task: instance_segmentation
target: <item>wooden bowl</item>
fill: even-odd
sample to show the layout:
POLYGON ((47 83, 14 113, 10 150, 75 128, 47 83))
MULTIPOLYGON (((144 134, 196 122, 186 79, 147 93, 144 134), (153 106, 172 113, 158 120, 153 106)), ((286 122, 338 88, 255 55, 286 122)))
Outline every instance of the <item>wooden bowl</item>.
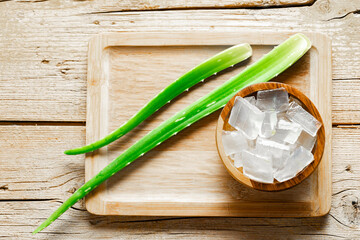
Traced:
POLYGON ((308 97, 295 88, 283 83, 270 82, 268 83, 261 83, 252 85, 243 89, 239 92, 226 104, 219 117, 216 132, 216 138, 217 148, 221 159, 227 170, 232 176, 236 180, 245 185, 254 189, 265 191, 279 191, 291 188, 300 183, 313 173, 321 160, 324 151, 325 143, 325 131, 322 119, 317 109, 308 97), (243 175, 242 168, 238 169, 234 167, 233 162, 230 157, 226 156, 224 150, 222 142, 222 130, 234 130, 234 128, 228 124, 229 115, 234 103, 235 98, 236 96, 245 97, 255 95, 257 91, 280 88, 282 87, 286 89, 290 96, 300 101, 305 109, 317 119, 322 125, 317 134, 317 141, 313 149, 314 161, 310 164, 293 178, 284 182, 279 182, 275 180, 273 184, 262 183, 254 181, 243 175))

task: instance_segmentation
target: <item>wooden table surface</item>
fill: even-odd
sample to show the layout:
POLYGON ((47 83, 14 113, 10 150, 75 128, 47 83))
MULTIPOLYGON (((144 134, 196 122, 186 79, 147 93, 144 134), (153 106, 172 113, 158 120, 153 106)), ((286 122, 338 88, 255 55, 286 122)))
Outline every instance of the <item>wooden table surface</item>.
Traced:
POLYGON ((324 0, 310 1, 272 0, 227 0, 223 1, 201 0, 188 1, 184 0, 160 1, 145 0, 121 1, 110 0, 104 1, 36 1, 28 0, 20 1, 0 0, 0 184, 0 239, 31 239, 30 232, 84 182, 84 156, 65 156, 62 150, 85 144, 86 78, 87 43, 92 36, 98 33, 120 31, 236 31, 240 29, 287 31, 311 31, 324 33, 331 37, 333 42, 333 102, 332 106, 333 136, 332 209, 328 215, 320 218, 262 218, 112 217, 91 215, 85 210, 83 202, 78 203, 44 231, 33 238, 38 239, 126 239, 143 237, 147 239, 171 238, 212 239, 360 239, 360 233, 360 10, 360 0, 324 0), (264 2, 265 7, 255 8, 264 2))

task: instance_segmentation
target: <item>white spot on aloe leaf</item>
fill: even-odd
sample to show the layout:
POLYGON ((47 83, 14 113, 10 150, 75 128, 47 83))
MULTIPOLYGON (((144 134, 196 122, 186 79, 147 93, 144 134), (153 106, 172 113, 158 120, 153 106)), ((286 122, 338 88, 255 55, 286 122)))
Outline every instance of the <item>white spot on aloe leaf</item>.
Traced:
POLYGON ((184 119, 185 119, 185 117, 181 117, 183 118, 180 118, 174 121, 177 122, 178 122, 184 119))
POLYGON ((214 101, 212 102, 205 106, 208 107, 216 103, 216 101, 214 101))

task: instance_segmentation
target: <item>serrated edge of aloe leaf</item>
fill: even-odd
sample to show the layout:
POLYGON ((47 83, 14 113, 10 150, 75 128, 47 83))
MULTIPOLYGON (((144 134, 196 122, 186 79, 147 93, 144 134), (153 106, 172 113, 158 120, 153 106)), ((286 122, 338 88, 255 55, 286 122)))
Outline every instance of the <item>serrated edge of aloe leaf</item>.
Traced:
POLYGON ((85 153, 93 151, 107 145, 123 136, 137 126, 147 118, 177 96, 190 88, 196 84, 213 75, 250 57, 252 54, 252 50, 249 44, 243 43, 231 47, 217 54, 198 65, 173 82, 165 88, 157 95, 152 99, 132 117, 120 127, 101 139, 85 146, 65 151, 64 154, 73 155, 85 153))

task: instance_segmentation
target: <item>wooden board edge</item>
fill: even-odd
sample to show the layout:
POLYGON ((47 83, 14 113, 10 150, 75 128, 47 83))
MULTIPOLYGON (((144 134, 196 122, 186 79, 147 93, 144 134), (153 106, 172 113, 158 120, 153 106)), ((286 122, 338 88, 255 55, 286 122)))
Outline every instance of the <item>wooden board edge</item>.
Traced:
MULTIPOLYGON (((103 97, 104 85, 106 88, 106 73, 104 73, 104 58, 106 59, 107 54, 106 49, 107 45, 106 38, 100 35, 97 35, 89 40, 88 51, 87 83, 87 104, 86 127, 86 145, 103 137, 104 129, 108 126, 103 124, 104 120, 100 109, 104 108, 104 102, 107 98, 103 97), (90 111, 90 109, 99 109, 99 111, 90 111)), ((101 185, 85 198, 85 207, 90 213, 97 214, 102 214, 104 207, 104 199, 106 192, 106 183, 101 184, 101 185)), ((104 148, 85 155, 85 181, 87 181, 98 172, 105 167, 103 161, 100 160, 102 154, 106 154, 107 148, 104 148)))
MULTIPOLYGON (((241 31, 237 32, 202 32, 195 34, 191 32, 176 32, 172 33, 164 32, 125 32, 107 33, 103 33, 91 38, 89 42, 88 61, 88 74, 91 65, 102 72, 101 64, 90 64, 91 54, 97 54, 91 46, 99 45, 102 53, 107 48, 113 46, 138 46, 185 45, 194 45, 194 40, 186 41, 176 44, 177 37, 184 39, 184 35, 206 39, 206 43, 197 41, 195 45, 231 45, 239 43, 241 39, 245 39, 254 34, 258 35, 259 31, 247 31, 245 35, 241 31), (170 35, 174 37, 171 40, 176 42, 164 43, 158 41, 157 37, 163 37, 167 40, 170 35), (219 43, 219 39, 213 39, 213 35, 220 35, 227 41, 219 43), (146 43, 139 41, 139 33, 142 38, 146 37, 152 41, 146 43), (239 42, 229 41, 232 37, 239 39, 239 42), (122 39, 126 36, 127 42, 122 39)), ((113 214, 108 212, 112 207, 113 202, 106 201, 104 197, 106 186, 102 187, 100 186, 91 197, 86 198, 86 208, 90 213, 98 215, 128 215, 117 213, 113 214)), ((324 191, 326 200, 326 204, 320 205, 320 195, 312 202, 305 203, 307 204, 311 203, 312 209, 310 212, 303 215, 289 211, 282 217, 297 217, 295 216, 312 217, 322 216, 330 211, 331 203, 331 172, 330 173, 330 180, 327 181, 327 187, 330 191, 324 191)), ((261 32, 261 37, 256 37, 256 42, 252 45, 274 45, 280 43, 285 39, 290 36, 298 32, 282 32, 276 33, 277 38, 273 41, 268 40, 270 35, 273 37, 273 32, 267 31, 261 32)), ((321 49, 317 47, 319 43, 319 39, 327 41, 330 45, 330 59, 331 57, 331 43, 329 38, 324 34, 308 32, 301 32, 311 39, 315 47, 321 49)), ((86 159, 85 168, 86 182, 90 177, 90 165, 94 166, 95 161, 98 163, 102 161, 96 161, 97 156, 93 156, 91 163, 86 159)), ((90 109, 91 105, 90 93, 87 96, 87 109, 90 109)), ((94 81, 94 78, 88 76, 88 89, 93 87, 89 86, 89 82, 94 81)), ((331 94, 331 80, 325 89, 330 89, 331 94)), ((232 216, 230 215, 200 215, 203 216, 232 216)), ((90 116, 90 111, 87 111, 87 124, 90 116)), ((179 215, 167 214, 163 216, 183 216, 179 215)), ((94 57, 100 62, 103 59, 100 57, 94 57)), ((331 140, 330 142, 330 163, 331 164, 331 140)), ((331 61, 329 58, 330 64, 330 81, 331 79, 331 61)), ((331 139, 331 126, 328 131, 331 139)), ((122 203, 114 202, 117 204, 127 204, 123 202, 122 203)), ((147 216, 159 215, 154 213, 147 216)), ((267 217, 276 217, 274 214, 267 217)), ((258 214, 253 217, 261 217, 258 214)), ((88 123, 86 133, 88 134, 88 123)), ((87 134, 86 141, 89 139, 87 134)), ((332 166, 328 167, 330 171, 332 166)), ((330 117, 331 115, 331 107, 330 109, 330 117)), ((330 119, 330 127, 331 125, 331 117, 330 119)), ((331 105, 331 98, 329 101, 331 105)))
MULTIPOLYGON (((315 79, 324 83, 322 84, 317 84, 318 87, 316 96, 310 96, 312 98, 324 98, 322 106, 317 106, 322 116, 325 125, 326 143, 323 158, 327 162, 322 161, 319 166, 319 182, 319 191, 317 196, 314 200, 314 216, 318 217, 326 215, 330 211, 331 207, 332 185, 332 119, 332 71, 331 73, 332 65, 331 39, 327 35, 319 33, 312 33, 309 37, 318 53, 319 63, 317 74, 322 70, 323 74, 317 76, 325 76, 324 79, 315 79)), ((316 103, 321 101, 316 99, 316 103)))
POLYGON ((212 203, 190 202, 184 202, 180 203, 172 202, 152 202, 144 204, 143 202, 121 202, 105 201, 105 211, 102 215, 112 215, 135 216, 172 216, 195 217, 205 216, 210 217, 310 217, 314 216, 313 205, 311 202, 294 202, 290 203, 278 202, 244 202, 240 203, 236 202, 216 202, 212 203))
MULTIPOLYGON (((252 45, 275 45, 279 44, 291 36, 299 32, 283 31, 276 32, 267 30, 261 31, 240 29, 239 31, 200 31, 196 32, 188 31, 160 32, 162 31, 148 32, 141 32, 119 31, 111 33, 102 33, 97 36, 107 47, 116 46, 181 46, 192 45, 196 46, 201 45, 234 45, 245 42, 250 37, 253 41, 252 45)), ((301 32, 307 36, 319 36, 322 34, 310 32, 301 32)))

